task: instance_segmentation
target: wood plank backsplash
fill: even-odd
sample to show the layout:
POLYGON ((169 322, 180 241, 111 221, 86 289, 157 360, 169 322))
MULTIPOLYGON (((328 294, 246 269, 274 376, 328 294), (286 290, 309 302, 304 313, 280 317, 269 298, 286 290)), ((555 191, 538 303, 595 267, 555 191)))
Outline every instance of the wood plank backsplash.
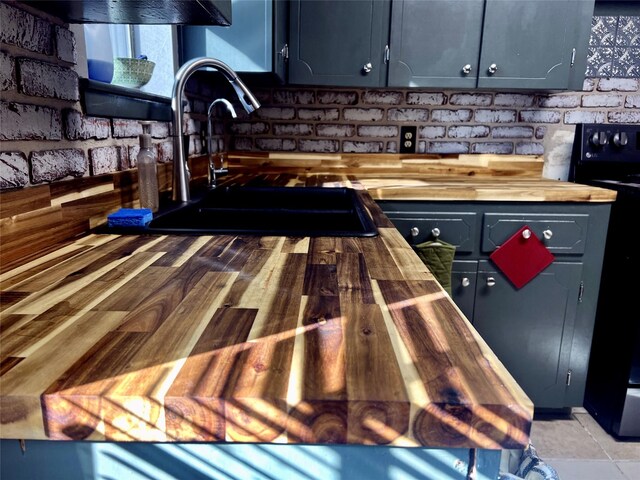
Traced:
MULTIPOLYGON (((4 272, 33 258, 44 254, 106 222, 106 215, 121 208, 131 208, 140 207, 137 186, 137 169, 91 177, 86 177, 32 187, 2 191, 0 197, 0 271, 4 272)), ((171 164, 158 164, 160 190, 165 191, 171 188, 171 164)), ((199 175, 201 169, 196 169, 199 175)))

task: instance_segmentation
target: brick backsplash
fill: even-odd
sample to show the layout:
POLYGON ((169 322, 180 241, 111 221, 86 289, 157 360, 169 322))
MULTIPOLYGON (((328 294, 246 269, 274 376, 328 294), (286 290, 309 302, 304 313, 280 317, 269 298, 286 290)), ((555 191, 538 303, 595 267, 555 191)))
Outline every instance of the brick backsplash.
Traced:
MULTIPOLYGON (((559 93, 537 92, 463 91, 424 89, 373 89, 317 87, 289 87, 257 88, 254 92, 264 106, 250 116, 237 106, 239 117, 233 121, 223 112, 215 125, 216 137, 213 148, 258 151, 374 153, 397 152, 401 125, 418 126, 418 153, 448 153, 545 154, 547 139, 560 129, 570 130, 579 122, 640 123, 640 78, 587 78, 583 91, 559 93)), ((65 25, 24 5, 0 2, 0 190, 56 181, 76 176, 97 175, 135 167, 140 127, 137 121, 86 116, 79 102, 75 37, 65 25)), ((218 96, 214 85, 192 82, 186 125, 190 154, 199 154, 203 148, 200 135, 209 102, 218 96)), ((152 134, 160 162, 170 162, 173 156, 170 124, 153 123, 152 134)))
MULTIPOLYGON (((0 3, 0 168, 0 190, 52 182, 67 178, 108 173, 133 167, 141 128, 137 121, 93 117, 85 115, 79 102, 79 78, 76 69, 76 41, 72 31, 52 18, 24 5, 0 3)), ((166 162, 171 161, 172 142, 167 140, 170 134, 170 126, 166 123, 153 123, 152 135, 156 142, 159 159, 166 162)), ((199 126, 194 126, 191 120, 192 128, 199 132, 199 126)), ((192 151, 200 149, 194 145, 192 151)))
POLYGON ((299 87, 282 87, 258 91, 264 107, 251 116, 242 113, 237 120, 225 120, 232 148, 240 150, 267 151, 275 150, 330 153, 348 152, 377 153, 397 153, 401 125, 416 125, 418 129, 417 153, 450 153, 545 154, 544 141, 548 130, 573 127, 576 123, 640 123, 640 79, 585 79, 583 91, 556 93, 540 92, 522 93, 500 92, 421 91, 414 89, 338 89, 299 87))

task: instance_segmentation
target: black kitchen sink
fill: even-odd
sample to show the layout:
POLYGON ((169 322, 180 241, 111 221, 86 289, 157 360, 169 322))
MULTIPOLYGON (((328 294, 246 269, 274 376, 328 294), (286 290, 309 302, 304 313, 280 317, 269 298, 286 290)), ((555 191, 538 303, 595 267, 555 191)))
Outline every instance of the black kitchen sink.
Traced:
POLYGON ((348 188, 316 188, 312 187, 298 188, 276 187, 224 187, 209 191, 203 197, 188 204, 156 216, 145 229, 150 233, 205 234, 237 234, 277 236, 357 236, 364 237, 377 235, 377 230, 356 192, 348 188))

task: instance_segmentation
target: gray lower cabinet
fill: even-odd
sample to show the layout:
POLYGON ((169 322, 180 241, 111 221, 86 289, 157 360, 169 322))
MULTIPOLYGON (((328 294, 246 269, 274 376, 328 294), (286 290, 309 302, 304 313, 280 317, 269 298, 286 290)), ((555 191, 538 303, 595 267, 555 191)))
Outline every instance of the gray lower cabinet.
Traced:
POLYGON ((452 87, 555 89, 581 88, 585 70, 590 25, 594 6, 594 0, 439 0, 402 0, 393 2, 392 13, 389 73, 388 86, 452 87))
POLYGON ((480 260, 479 265, 473 319, 473 325, 514 377, 518 383, 534 401, 536 407, 562 407, 568 380, 572 337, 578 302, 582 269, 582 262, 555 262, 518 291, 490 261, 480 260))
POLYGON ((385 46, 388 42, 390 6, 390 0, 291 0, 290 5, 290 40, 289 63, 289 83, 302 84, 360 86, 367 87, 384 86, 386 81, 387 67, 384 56, 385 46))
POLYGON ((582 405, 610 207, 609 204, 583 203, 525 203, 380 201, 381 208, 411 245, 437 237, 458 247, 452 269, 452 298, 538 408, 562 408, 582 405), (490 254, 524 225, 528 226, 556 258, 554 262, 526 285, 518 290, 489 259, 490 254))

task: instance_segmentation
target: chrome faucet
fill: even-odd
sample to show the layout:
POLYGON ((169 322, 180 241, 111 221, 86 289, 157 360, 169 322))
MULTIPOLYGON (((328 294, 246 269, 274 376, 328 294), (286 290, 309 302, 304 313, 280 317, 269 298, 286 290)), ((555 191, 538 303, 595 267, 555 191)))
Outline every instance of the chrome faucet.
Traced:
POLYGON ((174 201, 186 202, 190 200, 189 180, 190 174, 187 163, 187 155, 183 142, 183 114, 182 105, 185 87, 188 80, 195 71, 205 67, 212 67, 221 72, 234 89, 245 110, 249 113, 260 107, 260 103, 230 67, 221 61, 213 58, 198 57, 184 64, 177 72, 173 86, 171 103, 174 144, 172 195, 174 201))
POLYGON ((221 103, 225 105, 227 110, 231 115, 232 118, 238 118, 234 108, 230 102, 224 98, 220 98, 215 100, 209 105, 207 117, 208 149, 209 160, 208 171, 209 172, 208 179, 208 187, 212 189, 216 188, 217 174, 223 174, 228 173, 228 170, 224 168, 224 156, 218 155, 221 160, 221 165, 219 169, 216 169, 215 160, 216 156, 213 152, 213 123, 212 119, 216 104, 221 103))

